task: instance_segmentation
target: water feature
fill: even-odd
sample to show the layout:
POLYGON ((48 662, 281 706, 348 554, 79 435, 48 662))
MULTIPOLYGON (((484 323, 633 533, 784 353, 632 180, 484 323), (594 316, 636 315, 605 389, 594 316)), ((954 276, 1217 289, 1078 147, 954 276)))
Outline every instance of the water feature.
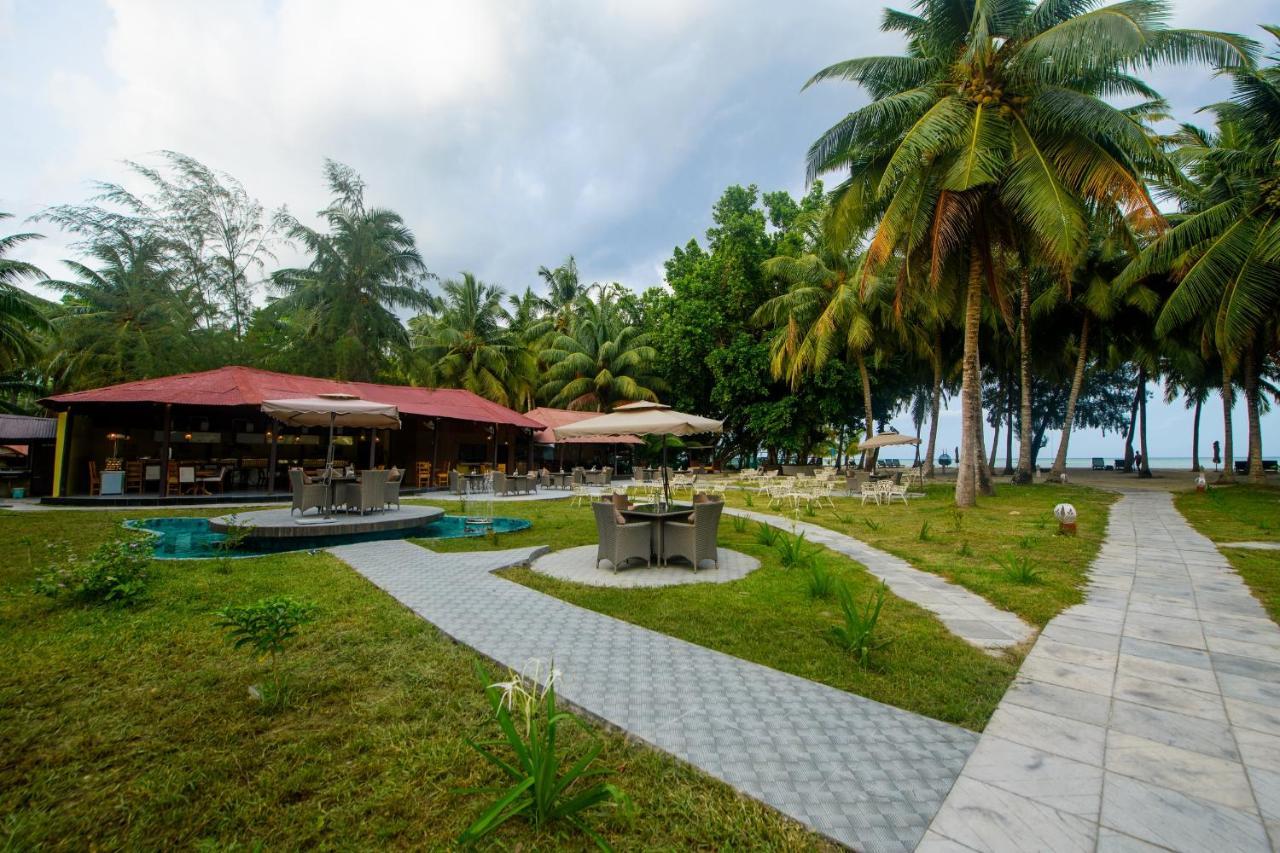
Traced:
POLYGON ((178 517, 160 517, 126 521, 125 526, 154 533, 155 558, 160 559, 205 559, 217 557, 252 557, 301 550, 310 550, 364 541, 393 538, 448 539, 483 536, 492 533, 509 533, 528 529, 531 525, 530 520, 506 517, 490 517, 482 524, 473 524, 463 516, 447 515, 416 528, 367 534, 310 537, 305 540, 253 540, 229 553, 221 548, 226 535, 213 532, 206 518, 178 517))

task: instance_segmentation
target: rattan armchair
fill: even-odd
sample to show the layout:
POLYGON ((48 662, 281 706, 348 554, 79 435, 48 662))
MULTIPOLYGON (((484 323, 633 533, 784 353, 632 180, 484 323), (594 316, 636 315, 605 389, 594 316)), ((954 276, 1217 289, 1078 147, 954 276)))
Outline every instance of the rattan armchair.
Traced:
POLYGON ((609 560, 615 573, 628 560, 644 560, 647 567, 651 563, 651 522, 638 522, 618 523, 613 504, 608 502, 598 502, 592 504, 596 522, 599 542, 597 553, 597 569, 602 560, 609 560))
POLYGON ((291 516, 294 510, 304 515, 307 509, 314 508, 322 512, 328 509, 328 487, 322 483, 308 483, 301 468, 292 467, 288 471, 292 494, 291 516))
POLYGON ((690 522, 664 522, 662 538, 663 546, 662 558, 665 564, 673 556, 683 557, 691 561, 695 574, 702 562, 710 560, 718 570, 718 553, 717 549, 718 525, 724 505, 722 499, 693 504, 693 511, 690 522))
POLYGON ((393 467, 390 472, 386 483, 384 495, 384 508, 393 505, 398 509, 400 508, 400 490, 405 472, 393 467))

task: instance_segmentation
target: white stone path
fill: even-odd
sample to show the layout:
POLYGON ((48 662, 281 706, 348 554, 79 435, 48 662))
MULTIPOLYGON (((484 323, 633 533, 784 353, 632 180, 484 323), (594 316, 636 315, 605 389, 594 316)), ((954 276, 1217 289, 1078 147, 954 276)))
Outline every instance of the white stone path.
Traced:
POLYGON ((883 580, 894 594, 932 612, 950 631, 971 644, 994 653, 1023 643, 1034 637, 1035 629, 1015 614, 999 609, 980 596, 935 574, 914 568, 907 561, 875 548, 855 538, 812 523, 794 520, 778 515, 727 507, 724 513, 744 517, 805 535, 806 541, 818 544, 849 557, 863 565, 871 574, 883 580))
POLYGON ((1212 543, 1186 524, 1164 492, 1131 492, 1112 507, 1106 542, 1092 567, 1086 602, 1065 611, 1046 625, 919 849, 923 851, 1137 851, 1161 849, 1193 851, 1268 851, 1280 845, 1280 631, 1212 543))
POLYGON ((452 638, 511 668, 521 669, 530 658, 552 659, 565 675, 558 692, 566 701, 635 737, 688 762, 841 843, 864 851, 910 851, 916 846, 978 739, 973 732, 698 646, 576 606, 491 574, 496 568, 528 562, 543 549, 497 552, 435 553, 401 540, 334 547, 329 550, 452 638))

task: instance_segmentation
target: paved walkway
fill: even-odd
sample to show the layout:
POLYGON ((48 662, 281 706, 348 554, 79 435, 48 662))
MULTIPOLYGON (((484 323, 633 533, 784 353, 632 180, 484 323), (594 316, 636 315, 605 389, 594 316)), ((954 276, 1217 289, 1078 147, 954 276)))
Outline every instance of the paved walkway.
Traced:
POLYGON ((552 659, 565 674, 559 694, 584 711, 699 768, 839 842, 868 852, 913 850, 977 741, 975 733, 701 647, 575 606, 490 574, 495 568, 529 562, 542 550, 437 554, 400 540, 333 547, 335 554, 449 636, 516 670, 531 658, 552 659))
POLYGON ((724 583, 739 580, 759 568, 760 561, 743 553, 724 548, 717 548, 717 568, 705 567, 695 573, 690 565, 675 563, 664 566, 655 564, 647 566, 636 561, 616 572, 606 566, 597 567, 598 545, 587 545, 548 553, 534 560, 532 568, 536 572, 562 580, 598 587, 623 588, 648 588, 701 583, 724 583))
POLYGON ((1213 545, 1182 520, 1167 493, 1130 492, 1112 507, 1107 538, 1092 568, 1086 603, 1068 609, 1046 625, 919 849, 927 851, 1109 851, 1114 850, 1265 851, 1280 845, 1280 631, 1213 545))
POLYGON ((951 632, 973 645, 988 651, 998 651, 1021 644, 1034 637, 1035 629, 1016 615, 999 609, 980 596, 937 575, 914 568, 907 561, 875 548, 855 538, 812 523, 797 521, 778 515, 726 507, 725 513, 764 522, 780 528, 804 533, 807 541, 820 544, 859 562, 873 575, 885 581, 893 593, 935 614, 951 632))
POLYGON ((1259 542, 1242 542, 1220 543, 1219 548, 1235 548, 1249 550, 1280 550, 1280 542, 1257 541, 1259 542))

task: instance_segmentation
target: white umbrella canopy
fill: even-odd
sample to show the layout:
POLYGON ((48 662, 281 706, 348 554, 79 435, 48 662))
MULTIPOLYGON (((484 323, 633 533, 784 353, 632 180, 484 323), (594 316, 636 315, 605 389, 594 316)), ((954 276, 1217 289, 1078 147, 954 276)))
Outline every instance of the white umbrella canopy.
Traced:
POLYGON ((263 412, 286 424, 296 426, 345 426, 369 428, 398 429, 401 425, 397 406, 364 400, 352 395, 340 394, 325 394, 314 397, 270 400, 264 400, 261 407, 263 412))
POLYGON ((858 447, 859 451, 868 450, 891 446, 906 445, 921 445, 921 440, 912 436, 904 435, 897 433, 884 433, 873 437, 864 442, 860 443, 858 447))
MULTIPOLYGON (((617 407, 613 412, 554 429, 555 435, 560 438, 595 435, 691 435, 723 432, 723 421, 675 411, 665 404, 641 401, 617 407)), ((670 495, 666 469, 666 444, 664 441, 662 470, 665 501, 670 504, 670 495)))

